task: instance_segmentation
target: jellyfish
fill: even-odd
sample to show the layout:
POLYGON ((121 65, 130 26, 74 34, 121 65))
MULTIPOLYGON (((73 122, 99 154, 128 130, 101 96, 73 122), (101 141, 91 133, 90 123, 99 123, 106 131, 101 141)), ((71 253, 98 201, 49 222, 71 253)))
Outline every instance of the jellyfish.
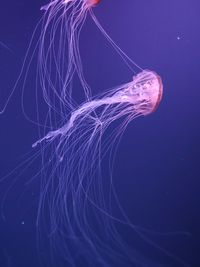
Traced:
POLYGON ((156 111, 162 99, 163 93, 163 85, 161 77, 154 71, 143 69, 130 58, 111 38, 97 19, 92 9, 102 1, 98 0, 54 0, 41 8, 44 13, 33 35, 18 81, 23 78, 23 88, 24 88, 35 56, 37 58, 36 71, 36 89, 37 119, 36 123, 39 128, 39 138, 32 146, 42 158, 40 171, 33 177, 39 176, 41 180, 39 204, 36 224, 37 228, 39 255, 48 245, 50 252, 50 258, 45 266, 100 267, 137 266, 158 266, 155 262, 151 262, 143 256, 138 255, 137 251, 125 242, 117 229, 116 224, 120 224, 129 227, 139 235, 141 239, 179 262, 175 257, 150 240, 146 234, 147 230, 135 225, 131 222, 121 206, 113 185, 113 176, 112 171, 115 151, 119 141, 129 123, 138 117, 149 115, 156 111), (80 50, 80 35, 88 14, 109 43, 133 73, 132 81, 122 84, 97 95, 93 95, 93 91, 85 77, 80 50), (47 108, 45 116, 42 116, 44 112, 39 110, 39 99, 41 93, 47 108), (104 177, 103 172, 105 155, 109 155, 108 167, 109 175, 104 177), (112 211, 113 200, 119 208, 121 217, 115 216, 112 211), (77 101, 74 93, 77 89, 83 96, 81 104, 77 101), (74 87, 74 81, 77 77, 80 84, 78 89, 74 87), (36 38, 33 48, 33 43, 36 38))
MULTIPOLYGON (((40 206, 40 210, 38 218, 38 224, 44 218, 46 203, 48 200, 49 213, 50 219, 48 223, 50 239, 57 253, 64 253, 62 256, 70 266, 86 266, 81 264, 81 260, 88 266, 133 266, 139 262, 133 253, 125 256, 128 250, 118 236, 114 227, 114 222, 120 219, 113 217, 105 196, 104 195, 104 184, 101 172, 101 162, 105 154, 114 147, 114 145, 119 137, 124 131, 129 122, 140 116, 145 116, 154 112, 157 108, 162 98, 163 90, 162 80, 155 72, 148 70, 144 70, 135 76, 132 81, 112 89, 85 102, 76 109, 72 111, 67 121, 64 125, 57 129, 48 133, 42 138, 33 144, 34 148, 41 145, 44 152, 48 146, 47 152, 43 156, 53 168, 49 175, 49 167, 45 167, 43 173, 43 178, 45 177, 45 182, 41 191, 40 206), (112 123, 118 119, 122 119, 118 127, 111 130, 109 128, 112 123), (78 256, 74 258, 75 249, 78 249, 78 256), (96 223, 90 218, 95 218, 96 223), (55 183, 55 177, 59 180, 55 183), (111 241, 105 241, 107 237, 111 241), (52 188, 53 183, 57 184, 52 188), (95 229, 97 226, 98 232, 95 229), (53 190, 50 197, 51 190, 53 190)), ((128 220, 120 223, 129 224, 128 220)), ((109 185, 112 189, 112 178, 109 185)))
POLYGON ((102 134, 105 130, 112 122, 121 117, 128 116, 129 120, 130 120, 142 115, 144 116, 153 112, 156 110, 162 98, 163 92, 163 88, 162 81, 159 75, 152 71, 148 70, 144 70, 134 77, 133 77, 133 81, 113 89, 105 93, 104 94, 84 103, 76 110, 72 111, 71 115, 66 124, 59 129, 50 132, 43 138, 33 144, 33 148, 43 141, 51 141, 59 136, 60 141, 59 148, 63 147, 62 142, 72 134, 83 124, 88 120, 88 124, 92 130, 92 136, 90 139, 92 143, 92 137, 96 135, 96 131, 98 132, 100 126, 102 134))

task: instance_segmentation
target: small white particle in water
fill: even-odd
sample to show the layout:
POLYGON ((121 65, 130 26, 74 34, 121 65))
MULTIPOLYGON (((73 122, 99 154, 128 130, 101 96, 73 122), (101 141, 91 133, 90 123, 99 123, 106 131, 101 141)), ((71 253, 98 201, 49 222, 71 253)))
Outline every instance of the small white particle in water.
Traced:
POLYGON ((179 36, 177 36, 177 40, 180 40, 182 38, 179 36))
POLYGON ((20 223, 23 225, 26 223, 23 221, 20 223))

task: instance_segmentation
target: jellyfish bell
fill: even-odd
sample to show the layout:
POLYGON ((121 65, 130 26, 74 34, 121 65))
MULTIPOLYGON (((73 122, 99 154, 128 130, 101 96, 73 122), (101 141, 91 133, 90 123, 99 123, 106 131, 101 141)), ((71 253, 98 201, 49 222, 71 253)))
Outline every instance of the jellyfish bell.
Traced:
POLYGON ((130 100, 133 104, 136 110, 144 115, 147 115, 153 113, 158 107, 162 99, 163 93, 163 85, 161 77, 155 72, 153 71, 148 70, 144 70, 132 78, 134 79, 128 89, 129 91, 129 95, 133 97, 130 100))
POLYGON ((102 0, 83 0, 85 1, 87 5, 91 6, 95 6, 99 4, 101 1, 102 0))
POLYGON ((155 83, 154 98, 153 96, 152 101, 153 107, 152 112, 156 111, 156 110, 158 107, 162 99, 163 95, 163 85, 161 77, 156 73, 154 71, 155 77, 156 75, 155 83))

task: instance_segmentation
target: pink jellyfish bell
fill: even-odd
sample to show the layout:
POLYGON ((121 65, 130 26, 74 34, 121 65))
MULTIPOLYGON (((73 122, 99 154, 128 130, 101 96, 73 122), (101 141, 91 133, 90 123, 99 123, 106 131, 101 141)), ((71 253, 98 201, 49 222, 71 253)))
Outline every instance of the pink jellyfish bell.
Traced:
POLYGON ((101 0, 83 0, 87 3, 86 4, 92 7, 93 6, 95 6, 99 4, 101 0))
MULTIPOLYGON (((134 107, 137 112, 143 115, 147 115, 154 112, 158 107, 162 99, 163 91, 163 85, 161 77, 155 72, 153 71, 148 70, 144 70, 132 78, 134 79, 128 88, 130 101, 134 104, 134 107)), ((128 92, 125 93, 128 94, 128 92)))

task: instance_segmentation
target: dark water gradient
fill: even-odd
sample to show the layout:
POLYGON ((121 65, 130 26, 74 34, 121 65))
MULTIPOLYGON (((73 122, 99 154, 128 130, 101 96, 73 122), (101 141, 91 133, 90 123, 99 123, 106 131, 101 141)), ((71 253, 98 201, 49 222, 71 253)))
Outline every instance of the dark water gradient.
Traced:
MULTIPOLYGON (((171 251, 194 267, 200 266, 200 210, 199 206, 200 170, 200 102, 200 33, 200 4, 198 0, 171 0, 167 1, 157 0, 148 1, 142 0, 102 0, 101 4, 95 9, 96 16, 111 36, 129 56, 142 67, 154 70, 160 74, 163 79, 164 87, 164 97, 160 107, 156 113, 145 118, 141 118, 131 123, 122 138, 116 160, 115 177, 117 191, 124 208, 134 223, 156 231, 168 232, 173 231, 185 231, 190 233, 189 237, 179 235, 160 237, 152 236, 154 240, 171 251)), ((6 202, 6 220, 0 219, 0 267, 38 267, 38 263, 35 246, 35 222, 39 182, 36 180, 29 188, 25 184, 27 176, 23 178, 12 189, 6 202)), ((0 5, 0 48, 0 106, 4 102, 18 74, 32 32, 41 15, 39 8, 46 2, 38 0, 19 0, 15 1, 2 1, 0 5)), ((130 80, 133 74, 124 65, 91 22, 88 20, 83 31, 82 40, 82 52, 86 76, 96 93, 107 88, 130 80)), ((16 165, 21 160, 21 156, 29 150, 32 144, 37 138, 37 128, 25 120, 22 114, 20 105, 21 93, 19 88, 14 95, 6 111, 0 118, 0 172, 1 176, 16 165)), ((31 100, 34 87, 29 86, 26 98, 28 102, 27 110, 33 118, 35 113, 34 104, 31 100)), ((12 181, 12 179, 0 185, 1 196, 12 181)), ((162 257, 144 248, 146 254, 151 253, 156 257, 162 257)), ((128 241, 132 244, 134 237, 128 237, 128 241)), ((131 236, 131 233, 124 231, 124 236, 131 236)))

